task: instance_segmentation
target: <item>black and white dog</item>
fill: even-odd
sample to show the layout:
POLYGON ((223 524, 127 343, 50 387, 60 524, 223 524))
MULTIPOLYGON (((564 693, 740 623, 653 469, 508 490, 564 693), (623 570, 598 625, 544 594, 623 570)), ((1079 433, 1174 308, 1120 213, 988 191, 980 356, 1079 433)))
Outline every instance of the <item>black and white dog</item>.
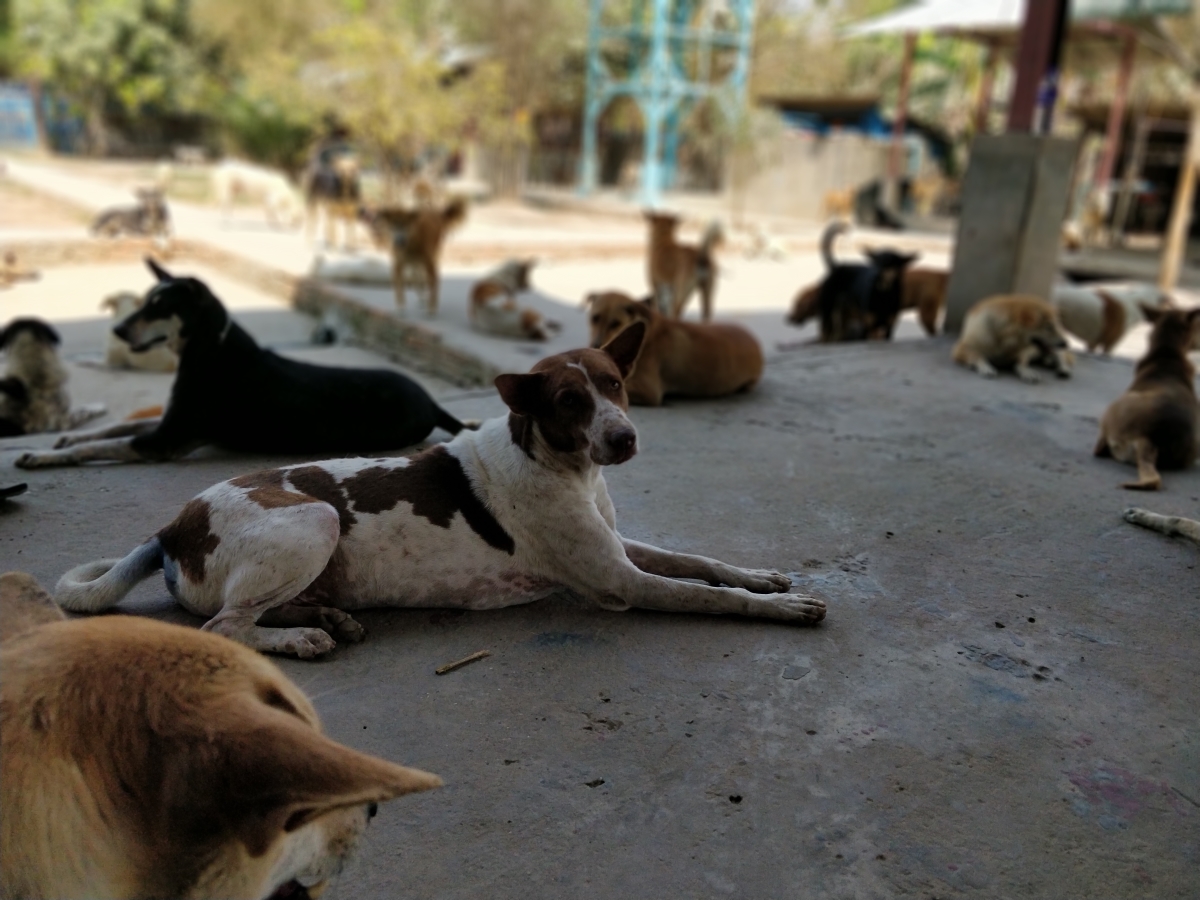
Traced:
POLYGON ((146 262, 160 281, 148 294, 144 305, 113 329, 137 353, 164 342, 179 355, 179 368, 164 415, 61 438, 51 451, 24 453, 15 463, 22 468, 74 465, 90 461, 158 461, 178 458, 204 445, 251 453, 326 454, 369 452, 406 447, 425 439, 436 426, 456 435, 465 425, 443 409, 413 380, 393 371, 319 366, 287 359, 261 347, 233 319, 209 288, 198 279, 172 276, 151 259, 146 262))
POLYGON ((890 250, 867 250, 867 263, 839 263, 833 256, 833 245, 838 235, 848 229, 843 222, 834 222, 827 227, 822 238, 821 251, 828 272, 820 287, 818 303, 821 320, 820 340, 825 343, 870 340, 889 340, 902 307, 904 272, 906 267, 916 260, 919 254, 905 254, 890 250))

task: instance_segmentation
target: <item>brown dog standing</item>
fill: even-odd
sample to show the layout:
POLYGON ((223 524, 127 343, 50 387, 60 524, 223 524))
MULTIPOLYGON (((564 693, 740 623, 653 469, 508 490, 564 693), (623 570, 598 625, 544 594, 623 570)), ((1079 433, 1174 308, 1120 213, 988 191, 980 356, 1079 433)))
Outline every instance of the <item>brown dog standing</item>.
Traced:
POLYGON ((411 209, 396 207, 383 207, 359 214, 369 227, 376 245, 391 252, 393 268, 393 282, 397 308, 403 310, 406 305, 406 290, 411 280, 415 288, 420 281, 425 289, 426 312, 431 318, 437 314, 440 279, 440 255, 446 236, 466 219, 466 201, 456 197, 440 208, 430 207, 411 209), (413 268, 420 272, 419 280, 411 278, 413 268))
POLYGON ((1196 461, 1200 416, 1194 384, 1195 369, 1187 357, 1188 350, 1200 350, 1200 308, 1189 311, 1142 306, 1142 312, 1153 325, 1147 354, 1139 361, 1131 387, 1107 409, 1102 419, 1100 436, 1094 451, 1096 457, 1112 457, 1121 462, 1138 465, 1138 481, 1123 484, 1126 489, 1157 490, 1163 485, 1158 469, 1184 469, 1196 461))
POLYGON ((690 245, 677 242, 675 234, 679 221, 679 216, 658 212, 646 212, 645 217, 649 224, 648 271, 649 285, 659 312, 676 319, 680 318, 693 291, 699 290, 704 322, 711 320, 713 298, 716 282, 716 266, 713 252, 722 239, 719 222, 713 221, 707 228, 699 245, 690 245))
POLYGON ((647 333, 633 370, 626 379, 625 386, 631 402, 638 405, 659 406, 668 394, 697 397, 717 397, 748 390, 760 380, 763 369, 763 356, 758 340, 746 329, 734 323, 693 323, 677 321, 657 313, 649 297, 641 302, 622 293, 610 291, 588 295, 584 303, 589 307, 590 346, 600 347, 631 324, 640 321, 646 322, 647 333))

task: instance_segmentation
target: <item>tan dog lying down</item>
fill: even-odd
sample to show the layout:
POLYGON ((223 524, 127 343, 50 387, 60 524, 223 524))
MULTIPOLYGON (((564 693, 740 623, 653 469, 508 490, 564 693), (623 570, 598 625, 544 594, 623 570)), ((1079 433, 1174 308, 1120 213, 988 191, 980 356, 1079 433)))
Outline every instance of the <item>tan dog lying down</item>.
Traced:
POLYGON ((650 299, 639 301, 618 291, 589 294, 584 300, 589 312, 590 341, 593 347, 600 347, 634 322, 646 322, 647 333, 633 371, 625 381, 631 404, 654 406, 661 405, 665 396, 717 397, 748 390, 760 380, 763 369, 762 351, 757 339, 746 329, 734 323, 696 323, 674 320, 658 313, 650 299))
POLYGON ((301 691, 265 658, 224 637, 126 615, 68 621, 30 576, 13 572, 0 577, 0 731, 3 765, 0 775, 0 896, 7 898, 308 898, 339 872, 380 801, 440 785, 438 777, 360 753, 322 736, 315 709, 301 691))
POLYGON ((1131 387, 1107 409, 1101 421, 1101 431, 1094 452, 1097 457, 1109 457, 1138 466, 1138 481, 1124 484, 1127 489, 1156 490, 1163 484, 1158 469, 1184 469, 1195 463, 1198 450, 1200 415, 1194 383, 1195 369, 1187 357, 1188 350, 1200 350, 1200 309, 1188 311, 1144 307, 1143 312, 1153 324, 1147 354, 1139 361, 1131 387))
POLYGON ((1054 370, 1059 377, 1070 377, 1073 358, 1059 329, 1054 310, 1048 303, 1036 297, 1021 295, 1002 295, 980 301, 968 312, 960 339, 953 349, 952 357, 956 363, 972 368, 985 377, 995 377, 998 370, 1014 370, 1023 382, 1038 383, 1041 377, 1030 367, 1035 364, 1054 370))
POLYGON ((536 309, 518 307, 515 296, 530 289, 529 275, 536 259, 508 260, 498 268, 484 275, 472 288, 468 310, 472 326, 480 331, 501 336, 543 341, 562 327, 559 323, 548 320, 536 309))
MULTIPOLYGON (((160 372, 174 372, 178 365, 178 356, 164 344, 157 345, 141 352, 134 353, 127 342, 118 337, 110 330, 107 335, 105 362, 110 368, 135 369, 160 372)), ((143 306, 146 297, 130 291, 122 291, 108 296, 101 302, 100 309, 111 312, 115 322, 120 323, 143 306)))

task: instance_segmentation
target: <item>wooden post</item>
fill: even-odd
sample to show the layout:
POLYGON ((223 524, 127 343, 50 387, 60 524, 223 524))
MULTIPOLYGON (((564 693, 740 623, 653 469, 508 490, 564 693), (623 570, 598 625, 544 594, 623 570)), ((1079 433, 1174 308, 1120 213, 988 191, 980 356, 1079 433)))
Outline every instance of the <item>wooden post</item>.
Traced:
POLYGON ((1115 92, 1108 119, 1104 151, 1093 181, 1094 188, 1101 190, 1106 189, 1112 177, 1116 159, 1121 143, 1124 117, 1137 48, 1137 34, 1131 30, 1126 33, 1115 92))
POLYGON ((1177 284, 1190 229, 1195 192, 1196 172, 1200 154, 1200 88, 1193 82, 1193 96, 1190 131, 1174 199, 1164 252, 1161 260, 1158 282, 1160 289, 1167 291, 1174 289, 1177 284))
POLYGON ((1040 98, 1051 108, 1057 84, 1045 84, 1048 76, 1057 79, 1057 61, 1061 45, 1068 0, 1040 0, 1027 4, 1024 23, 1021 30, 1017 60, 1017 78, 1010 104, 1008 126, 1008 132, 1033 132, 1040 98))
POLYGON ((999 51, 997 42, 993 40, 988 42, 981 82, 977 98, 974 119, 974 127, 976 135, 986 133, 994 88, 995 73, 998 61, 999 51))
POLYGON ((1161 261, 1158 281, 1160 289, 1167 291, 1174 289, 1177 283, 1186 247, 1195 195, 1196 171, 1200 163, 1200 2, 1193 2, 1193 36, 1187 51, 1192 54, 1191 89, 1191 117, 1189 133, 1179 180, 1177 186, 1163 255, 1161 261))
POLYGON ((903 151, 904 137, 906 128, 912 69, 914 61, 917 33, 906 33, 897 106, 894 122, 889 161, 889 180, 898 187, 898 183, 902 175, 903 151))

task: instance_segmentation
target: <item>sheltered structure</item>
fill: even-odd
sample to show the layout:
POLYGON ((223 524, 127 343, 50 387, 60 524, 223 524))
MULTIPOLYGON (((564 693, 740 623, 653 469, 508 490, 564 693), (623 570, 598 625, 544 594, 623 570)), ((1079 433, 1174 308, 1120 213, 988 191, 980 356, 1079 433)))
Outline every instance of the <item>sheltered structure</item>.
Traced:
POLYGON ((656 204, 663 188, 672 186, 683 118, 695 104, 708 99, 716 100, 727 120, 735 120, 745 99, 754 23, 754 0, 635 0, 630 4, 591 0, 590 7, 586 94, 579 187, 586 192, 595 188, 597 181, 597 131, 601 116, 613 100, 626 96, 636 102, 643 118, 643 153, 641 175, 641 200, 648 205, 656 204))

